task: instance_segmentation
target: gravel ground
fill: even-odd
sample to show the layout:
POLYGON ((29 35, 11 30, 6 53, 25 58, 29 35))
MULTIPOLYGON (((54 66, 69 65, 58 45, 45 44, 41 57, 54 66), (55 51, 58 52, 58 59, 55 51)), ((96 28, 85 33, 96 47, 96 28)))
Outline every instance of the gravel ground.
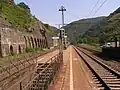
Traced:
POLYGON ((107 60, 101 60, 101 61, 109 66, 114 69, 118 71, 119 73, 120 71, 120 61, 109 60, 105 61, 107 60))
MULTIPOLYGON (((100 58, 100 62, 101 61, 109 66, 115 70, 119 72, 120 72, 120 59, 114 59, 106 58, 98 54, 97 54, 94 55, 100 58)), ((96 54, 96 52, 97 51, 92 48, 88 47, 87 51, 88 51, 88 49, 90 54, 92 50, 92 55, 95 51, 96 54)), ((85 46, 84 50, 86 48, 85 46)), ((99 53, 99 52, 98 51, 98 53, 99 53)))

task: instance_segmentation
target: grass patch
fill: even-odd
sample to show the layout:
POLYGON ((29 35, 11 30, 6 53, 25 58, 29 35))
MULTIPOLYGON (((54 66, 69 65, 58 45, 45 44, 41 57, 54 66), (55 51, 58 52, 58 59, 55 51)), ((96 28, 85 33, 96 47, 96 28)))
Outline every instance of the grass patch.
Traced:
POLYGON ((12 54, 9 54, 8 56, 1 58, 0 59, 0 65, 2 66, 8 63, 10 62, 8 61, 13 61, 24 58, 25 57, 29 57, 35 55, 39 53, 44 52, 41 48, 30 48, 32 49, 28 48, 27 51, 20 54, 14 54, 16 53, 12 54))
POLYGON ((14 5, 9 6, 8 3, 2 2, 0 4, 0 16, 4 16, 2 17, 6 19, 5 20, 9 22, 14 28, 17 28, 21 30, 25 30, 28 31, 30 27, 34 24, 35 21, 37 21, 35 17, 33 16, 32 15, 32 14, 25 9, 21 7, 19 6, 21 5, 12 4, 14 5))

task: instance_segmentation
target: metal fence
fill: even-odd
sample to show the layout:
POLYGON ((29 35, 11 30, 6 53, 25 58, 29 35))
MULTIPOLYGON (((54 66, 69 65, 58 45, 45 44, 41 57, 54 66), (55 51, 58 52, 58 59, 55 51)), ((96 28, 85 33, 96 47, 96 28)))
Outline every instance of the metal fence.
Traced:
POLYGON ((50 59, 46 62, 42 64, 39 64, 37 70, 36 74, 37 72, 37 74, 29 83, 25 84, 20 83, 20 90, 47 90, 51 82, 54 81, 56 75, 59 70, 61 65, 62 65, 63 61, 63 53, 60 53, 50 59))
MULTIPOLYGON (((28 73, 33 74, 35 71, 33 71, 34 67, 36 71, 38 69, 36 68, 37 64, 37 59, 42 55, 52 51, 56 50, 56 47, 55 49, 47 51, 48 52, 41 53, 35 54, 37 53, 33 54, 33 53, 27 56, 25 56, 21 58, 19 58, 19 57, 14 60, 10 60, 6 63, 4 65, 4 63, 0 65, 0 89, 5 90, 9 87, 8 85, 12 82, 14 82, 13 80, 17 80, 18 77, 21 78, 20 82, 24 80, 24 78, 28 77, 29 75, 24 77, 20 77, 23 72, 25 72, 27 71, 25 70, 30 70, 28 71, 27 72, 30 72, 28 73), (11 79, 11 82, 8 82, 10 81, 11 79)), ((18 86, 16 85, 18 88, 22 85, 19 84, 18 86)), ((21 89, 17 89, 15 90, 19 90, 21 89)), ((20 81, 15 81, 18 82, 20 81)))

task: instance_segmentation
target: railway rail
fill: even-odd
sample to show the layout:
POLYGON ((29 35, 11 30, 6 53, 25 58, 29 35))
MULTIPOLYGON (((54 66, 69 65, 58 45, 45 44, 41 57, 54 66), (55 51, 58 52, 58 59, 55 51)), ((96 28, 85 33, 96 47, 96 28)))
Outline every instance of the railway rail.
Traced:
POLYGON ((95 57, 93 56, 89 53, 85 52, 85 50, 81 48, 77 47, 75 49, 76 51, 87 65, 88 67, 88 68, 92 74, 92 77, 94 81, 98 88, 98 90, 120 90, 120 73, 119 73, 108 66, 100 61, 95 57))

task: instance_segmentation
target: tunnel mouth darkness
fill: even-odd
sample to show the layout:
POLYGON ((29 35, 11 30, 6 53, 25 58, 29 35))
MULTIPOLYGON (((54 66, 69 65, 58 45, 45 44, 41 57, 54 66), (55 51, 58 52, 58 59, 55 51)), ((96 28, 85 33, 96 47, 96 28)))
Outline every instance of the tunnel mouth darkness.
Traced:
POLYGON ((14 46, 10 45, 10 53, 13 57, 13 47, 14 46))
POLYGON ((21 54, 21 46, 19 44, 18 51, 19 49, 19 54, 21 54))

